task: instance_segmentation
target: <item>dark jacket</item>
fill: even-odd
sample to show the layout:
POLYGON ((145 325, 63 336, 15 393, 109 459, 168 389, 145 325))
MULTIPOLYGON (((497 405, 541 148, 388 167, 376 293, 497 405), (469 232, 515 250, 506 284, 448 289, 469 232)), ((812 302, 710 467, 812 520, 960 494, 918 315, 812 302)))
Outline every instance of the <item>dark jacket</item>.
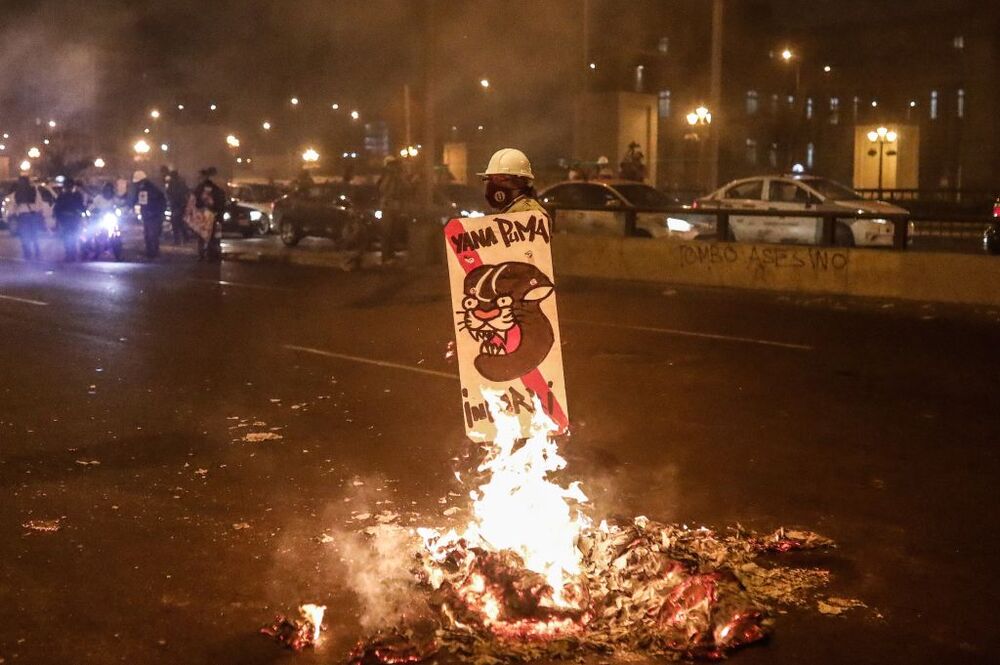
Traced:
POLYGON ((190 190, 184 180, 178 176, 172 176, 166 186, 166 193, 169 203, 171 209, 177 211, 183 211, 186 206, 190 190))
POLYGON ((143 218, 149 220, 163 217, 166 209, 167 202, 164 193, 154 184, 148 178, 139 182, 136 188, 134 198, 131 204, 140 206, 140 210, 143 218))
POLYGON ((207 209, 212 211, 221 216, 226 206, 226 196, 224 191, 210 179, 206 179, 199 184, 195 189, 194 194, 196 207, 200 209, 207 209))
POLYGON ((80 221, 86 209, 86 205, 82 193, 75 190, 73 191, 64 191, 59 194, 54 205, 53 212, 58 222, 62 225, 70 224, 80 221))

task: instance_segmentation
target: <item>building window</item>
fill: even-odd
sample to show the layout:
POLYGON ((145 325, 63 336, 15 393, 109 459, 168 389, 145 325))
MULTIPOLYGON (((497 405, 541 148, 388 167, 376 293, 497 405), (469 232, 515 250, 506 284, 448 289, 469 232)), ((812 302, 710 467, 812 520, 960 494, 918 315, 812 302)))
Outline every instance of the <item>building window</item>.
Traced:
POLYGON ((958 118, 964 118, 965 114, 965 93, 964 89, 959 89, 957 92, 957 98, 956 113, 958 118))
POLYGON ((660 90, 658 98, 658 113, 661 118, 669 118, 671 114, 671 90, 660 90))
POLYGON ((748 115, 753 115, 757 113, 759 108, 759 100, 757 90, 749 90, 746 94, 746 111, 748 115))
POLYGON ((936 120, 938 117, 938 91, 934 90, 930 93, 929 115, 931 120, 936 120))
POLYGON ((812 119, 814 111, 813 104, 813 100, 811 97, 806 100, 805 114, 807 119, 812 119))
POLYGON ((830 124, 839 124, 839 97, 831 97, 829 102, 830 116, 830 124))
POLYGON ((958 35, 953 38, 953 49, 960 50, 964 49, 964 35, 958 35))
POLYGON ((772 169, 776 169, 778 165, 778 144, 773 142, 770 146, 769 155, 769 164, 772 169))
POLYGON ((757 143, 754 139, 748 138, 746 140, 746 145, 745 158, 747 163, 752 166, 756 166, 758 157, 757 150, 757 143))
POLYGON ((663 54, 668 54, 669 50, 669 44, 670 42, 669 37, 661 37, 658 42, 658 51, 663 54))
POLYGON ((811 142, 807 144, 806 153, 806 166, 808 170, 813 170, 814 166, 815 156, 815 145, 811 142))

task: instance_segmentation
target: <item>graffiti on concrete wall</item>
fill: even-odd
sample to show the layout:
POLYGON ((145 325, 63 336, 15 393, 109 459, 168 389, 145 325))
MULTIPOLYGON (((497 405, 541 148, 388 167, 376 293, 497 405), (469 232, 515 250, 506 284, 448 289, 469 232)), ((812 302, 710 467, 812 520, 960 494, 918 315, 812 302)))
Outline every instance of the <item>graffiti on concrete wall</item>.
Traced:
POLYGON ((850 256, 847 250, 831 248, 741 245, 737 244, 709 244, 686 244, 678 247, 682 267, 715 265, 737 267, 741 266, 757 271, 770 269, 795 271, 802 270, 817 272, 839 272, 847 269, 850 262, 850 256))

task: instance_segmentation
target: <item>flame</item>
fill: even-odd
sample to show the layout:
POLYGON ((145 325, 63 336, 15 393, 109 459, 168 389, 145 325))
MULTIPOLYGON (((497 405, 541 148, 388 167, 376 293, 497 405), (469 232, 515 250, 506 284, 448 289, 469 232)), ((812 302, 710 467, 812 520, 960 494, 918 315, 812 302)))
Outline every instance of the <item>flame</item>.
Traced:
MULTIPOLYGON (((519 555, 525 569, 541 576, 548 588, 539 590, 538 605, 543 608, 580 610, 580 589, 576 579, 582 568, 582 554, 577 545, 581 532, 590 527, 590 521, 577 507, 589 500, 576 482, 564 487, 550 480, 548 474, 566 468, 551 434, 559 429, 542 409, 536 397, 529 438, 523 440, 520 420, 504 408, 500 394, 483 389, 483 393, 493 416, 497 434, 493 442, 486 444, 486 455, 478 470, 489 475, 485 483, 471 493, 473 517, 462 533, 452 529, 443 535, 432 529, 416 529, 424 541, 427 558, 436 565, 426 566, 427 580, 437 589, 445 579, 444 564, 449 557, 459 559, 472 571, 475 556, 473 549, 494 553, 509 551, 519 555)), ((474 569, 456 590, 461 601, 480 615, 480 620, 496 634, 507 637, 534 638, 554 637, 580 628, 578 620, 561 616, 544 616, 530 619, 507 617, 502 590, 474 569)), ((446 614, 459 626, 459 622, 446 607, 446 614)))
POLYGON ((520 555, 526 568, 543 575, 554 591, 553 601, 558 605, 563 604, 562 589, 581 569, 581 553, 577 546, 579 535, 591 522, 577 510, 575 515, 570 502, 585 503, 589 501, 577 482, 564 487, 550 481, 547 474, 565 468, 567 462, 559 455, 556 442, 549 436, 559 428, 545 413, 536 396, 530 436, 521 447, 515 447, 522 433, 519 418, 506 412, 498 394, 483 390, 494 417, 497 435, 478 471, 490 473, 489 481, 472 494, 474 519, 464 535, 469 542, 482 543, 487 550, 511 550, 520 555))
POLYGON ((312 643, 318 643, 320 636, 321 627, 325 612, 326 606, 308 603, 302 605, 298 608, 303 620, 311 626, 312 632, 312 643))

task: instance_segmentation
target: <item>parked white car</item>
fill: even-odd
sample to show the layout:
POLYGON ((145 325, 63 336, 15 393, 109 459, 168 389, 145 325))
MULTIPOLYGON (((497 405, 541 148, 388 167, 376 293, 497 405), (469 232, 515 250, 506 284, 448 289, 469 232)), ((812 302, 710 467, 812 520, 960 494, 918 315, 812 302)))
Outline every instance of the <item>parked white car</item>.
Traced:
POLYGON ((824 177, 796 176, 765 176, 740 179, 727 184, 711 194, 695 201, 698 210, 730 209, 734 211, 729 218, 731 239, 741 242, 762 243, 817 244, 822 241, 822 226, 821 215, 825 213, 843 213, 847 216, 836 218, 835 243, 840 246, 893 246, 894 224, 889 218, 857 219, 849 216, 856 213, 884 214, 888 216, 907 213, 905 209, 880 201, 866 200, 849 188, 824 177), (801 216, 740 215, 739 210, 770 211, 808 211, 811 215, 801 216))
POLYGON ((635 236, 653 238, 673 238, 689 240, 715 236, 715 222, 711 216, 682 215, 668 211, 680 207, 677 201, 647 184, 624 180, 570 181, 552 185, 538 195, 543 206, 555 209, 554 231, 559 232, 622 237, 625 233, 626 212, 633 209, 636 213, 635 236))

